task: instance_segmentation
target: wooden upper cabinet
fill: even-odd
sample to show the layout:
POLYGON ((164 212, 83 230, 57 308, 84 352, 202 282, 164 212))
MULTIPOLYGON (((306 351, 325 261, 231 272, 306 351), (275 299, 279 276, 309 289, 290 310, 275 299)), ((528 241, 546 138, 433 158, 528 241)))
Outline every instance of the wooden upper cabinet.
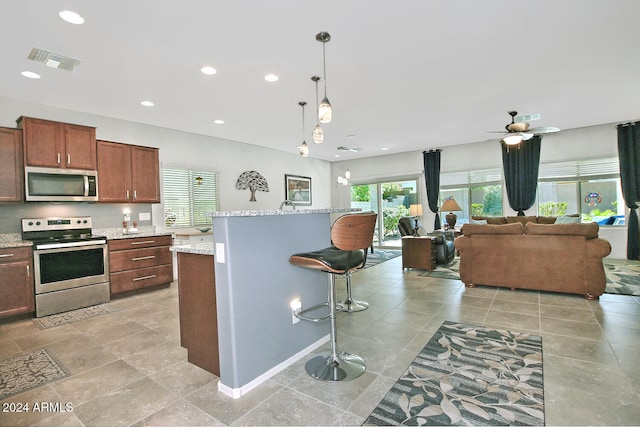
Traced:
POLYGON ((103 202, 150 203, 160 203, 159 160, 158 149, 105 141, 97 141, 98 172, 98 187, 99 201, 103 202))
POLYGON ((91 127, 64 123, 28 117, 20 117, 17 125, 23 129, 24 153, 24 161, 26 166, 32 166, 96 170, 96 147, 95 128, 91 127))
POLYGON ((160 203, 160 198, 159 156, 158 149, 154 148, 135 146, 131 146, 131 169, 133 196, 133 201, 144 203, 160 203))
POLYGON ((18 129, 6 128, 0 127, 0 202, 4 202, 23 201, 24 189, 24 172, 22 146, 22 131, 18 129))

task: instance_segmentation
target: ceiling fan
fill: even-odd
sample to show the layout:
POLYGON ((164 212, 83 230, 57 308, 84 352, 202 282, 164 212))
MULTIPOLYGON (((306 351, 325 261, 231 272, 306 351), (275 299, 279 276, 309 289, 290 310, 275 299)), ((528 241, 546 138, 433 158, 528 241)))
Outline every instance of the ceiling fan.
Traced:
MULTIPOLYGON (((516 145, 525 140, 531 139, 535 135, 558 132, 560 129, 556 127, 545 127, 529 128, 529 123, 523 121, 519 122, 516 122, 517 111, 509 111, 507 112, 511 117, 511 122, 505 126, 506 133, 502 140, 506 145, 516 145)), ((536 115, 526 116, 532 119, 539 119, 541 115, 537 114, 536 115)), ((502 131, 498 131, 499 133, 503 133, 502 131)))

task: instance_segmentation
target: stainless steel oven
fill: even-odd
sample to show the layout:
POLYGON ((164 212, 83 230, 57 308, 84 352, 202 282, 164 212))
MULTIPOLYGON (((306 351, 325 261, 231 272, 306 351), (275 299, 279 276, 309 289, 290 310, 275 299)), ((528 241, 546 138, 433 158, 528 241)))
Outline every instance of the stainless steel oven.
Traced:
POLYGON ((34 246, 34 271, 36 302, 36 316, 39 317, 103 303, 110 301, 108 255, 107 242, 105 237, 91 235, 91 217, 22 219, 23 239, 32 241, 34 246))

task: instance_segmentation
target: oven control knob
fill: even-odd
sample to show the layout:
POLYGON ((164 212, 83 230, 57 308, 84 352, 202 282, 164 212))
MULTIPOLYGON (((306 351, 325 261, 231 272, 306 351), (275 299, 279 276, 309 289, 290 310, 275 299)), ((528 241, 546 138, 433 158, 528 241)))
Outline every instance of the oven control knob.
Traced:
POLYGON ((38 220, 36 223, 36 226, 40 226, 41 224, 40 220, 39 222, 38 220))
POLYGON ((89 222, 85 219, 84 221, 83 219, 83 223, 86 224, 89 222))
POLYGON ((33 226, 33 222, 31 221, 29 221, 28 224, 28 226, 33 226))

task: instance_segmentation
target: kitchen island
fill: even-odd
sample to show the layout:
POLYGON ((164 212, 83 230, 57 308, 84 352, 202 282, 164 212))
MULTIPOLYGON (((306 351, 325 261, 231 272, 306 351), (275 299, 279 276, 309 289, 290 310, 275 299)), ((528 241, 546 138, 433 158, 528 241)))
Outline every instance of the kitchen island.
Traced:
MULTIPOLYGON (((305 308, 327 301, 328 274, 317 271, 298 268, 289 264, 289 256, 293 253, 319 249, 330 245, 331 215, 349 213, 352 209, 311 209, 292 211, 276 210, 215 212, 211 213, 213 229, 213 245, 206 248, 205 244, 173 247, 172 251, 198 256, 197 260, 208 269, 212 262, 214 273, 209 285, 215 288, 215 306, 209 310, 216 311, 220 379, 218 386, 220 391, 236 399, 328 341, 329 325, 324 323, 293 322, 291 304, 293 300, 299 299, 305 308)), ((184 282, 179 269, 179 287, 189 287, 191 282, 184 282)))

